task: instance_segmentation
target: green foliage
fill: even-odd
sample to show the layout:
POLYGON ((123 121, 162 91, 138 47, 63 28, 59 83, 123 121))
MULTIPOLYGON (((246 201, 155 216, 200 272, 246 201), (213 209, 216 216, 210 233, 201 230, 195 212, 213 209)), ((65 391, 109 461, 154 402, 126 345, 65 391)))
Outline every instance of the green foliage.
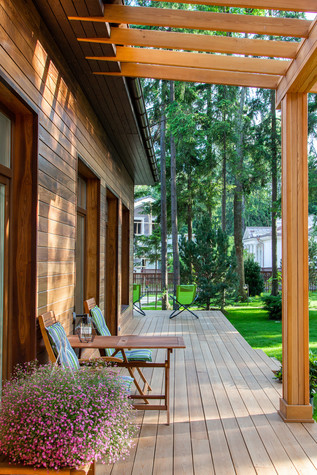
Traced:
POLYGON ((316 241, 314 236, 313 236, 309 238, 309 280, 310 284, 317 286, 317 241, 316 241))
POLYGON ((276 320, 274 321, 281 320, 282 318, 282 296, 280 292, 277 296, 270 295, 266 295, 262 297, 262 300, 264 304, 264 308, 268 313, 270 321, 271 320, 276 320))
POLYGON ((155 263, 157 268, 157 264, 161 257, 161 237, 160 228, 158 227, 153 230, 152 235, 145 235, 135 236, 134 243, 134 256, 137 258, 141 258, 148 259, 150 263, 155 263))
MULTIPOLYGON (((317 355, 311 351, 309 353, 309 373, 310 393, 310 397, 313 398, 316 394, 317 396, 317 355)), ((279 380, 281 383, 283 379, 283 370, 282 365, 280 369, 281 370, 274 371, 274 378, 279 380)))
POLYGON ((260 295, 264 290, 264 281, 263 277, 261 273, 261 267, 251 256, 244 261, 245 282, 249 287, 249 295, 252 296, 260 295))
POLYGON ((213 228, 210 218, 206 215, 196 225, 195 236, 195 240, 189 242, 183 239, 180 245, 180 255, 182 264, 181 275, 182 282, 196 282, 199 293, 198 301, 209 308, 211 298, 216 305, 223 309, 228 297, 235 291, 237 278, 235 272, 235 261, 230 249, 228 236, 219 229, 213 228))

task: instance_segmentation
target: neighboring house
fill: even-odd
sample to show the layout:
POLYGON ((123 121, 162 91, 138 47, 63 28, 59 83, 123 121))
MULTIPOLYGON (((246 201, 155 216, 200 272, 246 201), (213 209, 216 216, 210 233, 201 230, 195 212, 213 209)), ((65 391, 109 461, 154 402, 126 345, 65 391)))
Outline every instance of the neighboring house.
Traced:
MULTIPOLYGON (((84 57, 90 55, 113 55, 113 45, 80 44, 76 37, 91 36, 95 29, 85 23, 68 21, 68 17, 77 12, 94 16, 103 15, 103 3, 98 0, 53 0, 49 2, 40 0, 9 0, 1 3, 0 21, 2 36, 0 56, 0 381, 7 378, 16 364, 38 358, 43 361, 46 357, 37 327, 37 316, 52 309, 69 334, 72 329, 72 312, 82 313, 83 300, 94 296, 107 317, 107 322, 113 334, 122 331, 132 316, 132 245, 135 184, 153 184, 158 177, 142 93, 139 80, 92 75, 93 70, 109 71, 109 63, 93 64, 84 57)), ((95 27, 100 35, 108 36, 110 26, 104 22, 95 27)), ((113 63, 112 70, 117 70, 117 63, 113 63)))
MULTIPOLYGON (((153 230, 156 225, 156 217, 153 217, 152 212, 148 213, 151 204, 156 200, 150 196, 139 198, 134 201, 134 237, 137 239, 138 236, 148 236, 152 234, 153 230)), ((155 272, 155 262, 150 263, 149 258, 148 260, 145 255, 144 258, 134 258, 134 272, 155 272)), ((160 261, 158 264, 158 269, 160 266, 160 261)))
MULTIPOLYGON (((272 269, 272 236, 271 227, 246 227, 243 238, 243 245, 248 254, 253 255, 255 260, 260 266, 263 269, 272 269)), ((280 219, 277 225, 277 259, 278 267, 281 267, 281 259, 282 255, 281 248, 281 224, 280 219)))
POLYGON ((156 225, 156 217, 152 217, 152 213, 149 213, 144 210, 145 206, 150 208, 149 204, 150 205, 155 201, 153 197, 148 196, 148 197, 139 198, 134 201, 134 235, 144 235, 146 236, 151 235, 155 225, 156 225))
MULTIPOLYGON (((248 254, 253 255, 255 260, 261 266, 262 270, 272 270, 272 234, 271 227, 246 227, 243 238, 243 245, 248 254)), ((277 219, 277 263, 279 268, 281 268, 282 254, 282 223, 281 219, 277 219)), ((310 234, 313 224, 313 216, 309 216, 309 232, 310 234)))

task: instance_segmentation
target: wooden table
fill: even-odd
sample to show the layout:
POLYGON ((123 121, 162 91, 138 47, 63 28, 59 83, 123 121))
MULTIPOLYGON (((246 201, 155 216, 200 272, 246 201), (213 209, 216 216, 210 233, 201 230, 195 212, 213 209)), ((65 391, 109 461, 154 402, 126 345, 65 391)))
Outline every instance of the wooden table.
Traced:
POLYGON ((167 411, 167 424, 170 424, 169 401, 169 382, 170 356, 173 349, 186 348, 183 337, 173 336, 141 336, 135 335, 113 336, 95 336, 93 342, 80 342, 78 335, 68 336, 71 347, 81 349, 85 348, 92 349, 100 349, 111 348, 115 350, 113 356, 120 351, 123 356, 122 362, 115 363, 118 366, 123 366, 129 369, 137 367, 144 368, 148 367, 153 368, 161 367, 165 369, 165 381, 163 394, 146 394, 142 393, 131 396, 134 399, 143 399, 144 403, 134 404, 134 408, 142 410, 163 410, 167 411), (166 357, 164 362, 154 362, 128 361, 126 357, 125 350, 134 349, 166 349, 166 357), (157 400, 163 400, 163 404, 149 404, 148 400, 157 400))

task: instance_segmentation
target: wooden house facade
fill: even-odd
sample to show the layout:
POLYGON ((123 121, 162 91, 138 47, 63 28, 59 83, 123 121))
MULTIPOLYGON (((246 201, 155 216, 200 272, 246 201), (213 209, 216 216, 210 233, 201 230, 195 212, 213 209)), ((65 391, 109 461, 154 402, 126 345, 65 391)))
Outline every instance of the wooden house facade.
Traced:
MULTIPOLYGON (((6 378, 17 363, 37 358, 44 359, 44 352, 37 327, 37 315, 52 309, 69 334, 72 330, 72 312, 82 313, 83 299, 93 297, 107 313, 112 333, 122 331, 132 311, 132 277, 133 191, 134 184, 152 184, 156 179, 156 167, 149 134, 142 94, 138 80, 127 81, 123 78, 87 78, 88 63, 85 59, 85 48, 78 47, 76 28, 71 28, 67 16, 75 13, 73 2, 64 1, 0 0, 1 47, 0 58, 0 348, 2 378, 6 378)), ((77 14, 99 13, 100 1, 75 1, 77 14)), ((98 31, 107 35, 107 28, 105 23, 98 31)), ((106 46, 104 52, 111 54, 112 47, 106 46)))

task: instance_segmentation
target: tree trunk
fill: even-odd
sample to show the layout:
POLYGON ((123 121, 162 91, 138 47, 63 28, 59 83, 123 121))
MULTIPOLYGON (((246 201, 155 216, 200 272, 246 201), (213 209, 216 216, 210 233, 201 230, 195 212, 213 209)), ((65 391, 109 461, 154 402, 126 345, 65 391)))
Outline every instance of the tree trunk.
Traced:
POLYGON ((187 187, 188 185, 188 202, 187 211, 188 209, 187 216, 187 221, 188 237, 188 241, 191 241, 192 239, 192 218, 193 220, 192 213, 192 199, 191 190, 192 182, 190 172, 188 175, 187 187))
POLYGON ((277 202, 277 141, 276 120, 275 97, 275 91, 271 89, 271 158, 272 180, 272 286, 271 295, 275 296, 278 295, 278 274, 277 251, 277 235, 276 220, 277 214, 276 210, 277 202))
POLYGON ((163 86, 163 81, 162 84, 162 105, 160 135, 160 159, 161 171, 160 175, 161 181, 161 277, 162 299, 162 310, 166 310, 168 307, 168 279, 167 256, 167 213, 166 190, 166 119, 163 86))
MULTIPOLYGON (((226 233, 226 212, 227 190, 227 184, 226 180, 227 176, 227 140, 226 129, 223 136, 223 149, 222 172, 222 196, 221 217, 221 221, 222 231, 226 233)), ((223 107, 222 116, 222 122, 225 122, 227 118, 226 112, 223 107)), ((227 90, 226 86, 224 86, 224 100, 226 100, 227 90)))
POLYGON ((237 126, 238 130, 237 157, 237 165, 235 172, 234 210, 234 240, 237 264, 237 271, 239 282, 238 291, 241 301, 245 301, 247 297, 244 287, 245 283, 244 272, 243 245, 242 239, 243 237, 243 190, 240 175, 243 169, 243 142, 244 138, 243 133, 243 111, 245 100, 245 96, 246 92, 245 88, 241 88, 240 104, 238 118, 238 122, 237 126))
POLYGON ((222 206, 221 219, 222 231, 226 233, 226 211, 227 189, 226 177, 227 173, 227 146, 226 137, 226 133, 225 131, 223 138, 223 151, 222 172, 222 180, 223 184, 222 189, 222 206))
MULTIPOLYGON (((172 233, 173 257, 173 270, 174 278, 173 276, 174 293, 176 296, 176 288, 180 281, 179 249, 178 248, 178 232, 177 209, 177 200, 176 177, 176 150, 174 138, 171 133, 170 141, 171 163, 171 211, 172 233)), ((173 103, 175 99, 174 81, 170 81, 170 102, 173 103)))

